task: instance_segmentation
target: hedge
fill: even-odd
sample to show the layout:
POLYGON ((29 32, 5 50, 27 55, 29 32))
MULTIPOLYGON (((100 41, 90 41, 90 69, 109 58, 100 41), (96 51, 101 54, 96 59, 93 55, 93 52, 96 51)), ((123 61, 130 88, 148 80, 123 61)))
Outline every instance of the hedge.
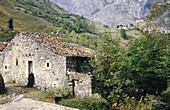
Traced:
POLYGON ((81 109, 79 110, 111 110, 110 104, 104 99, 102 98, 84 97, 82 98, 80 97, 78 98, 66 99, 59 102, 58 104, 69 107, 81 109))

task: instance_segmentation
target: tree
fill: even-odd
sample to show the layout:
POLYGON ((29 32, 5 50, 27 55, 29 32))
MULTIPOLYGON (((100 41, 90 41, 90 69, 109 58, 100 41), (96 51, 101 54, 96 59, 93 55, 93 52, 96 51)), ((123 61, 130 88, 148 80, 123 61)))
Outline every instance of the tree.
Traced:
POLYGON ((131 80, 131 84, 136 88, 142 91, 144 96, 148 93, 149 94, 159 94, 164 90, 167 88, 167 77, 168 69, 167 55, 166 51, 167 45, 167 41, 168 41, 164 34, 158 33, 153 33, 145 32, 144 37, 142 37, 131 42, 130 46, 128 47, 129 65, 130 66, 129 79, 131 80))
POLYGON ((76 33, 75 30, 71 30, 73 31, 70 33, 71 36, 76 37, 76 33))
POLYGON ((169 2, 166 0, 156 0, 158 1, 154 3, 151 10, 150 11, 147 17, 149 20, 154 20, 158 18, 161 18, 162 14, 166 12, 167 10, 168 12, 169 6, 169 2))
POLYGON ((130 24, 131 27, 133 27, 133 24, 130 24))
POLYGON ((121 37, 125 39, 127 39, 126 34, 124 29, 121 29, 121 37))
POLYGON ((109 28, 109 26, 108 25, 104 25, 105 28, 109 28))
POLYGON ((9 26, 8 26, 10 30, 13 30, 13 19, 10 19, 8 23, 9 23, 9 26))
POLYGON ((62 23, 63 21, 63 20, 60 16, 58 19, 58 24, 62 23))
POLYGON ((95 24, 92 22, 90 22, 90 27, 89 25, 91 33, 94 34, 95 28, 95 24))
POLYGON ((113 40, 110 36, 108 37, 106 37, 99 45, 99 42, 95 53, 95 54, 92 58, 91 63, 93 67, 93 73, 94 75, 101 84, 101 86, 97 92, 101 94, 104 97, 111 103, 119 102, 121 100, 122 96, 122 92, 123 86, 126 78, 127 68, 129 66, 126 66, 127 64, 126 58, 123 53, 125 52, 123 48, 119 45, 120 40, 118 39, 113 40))

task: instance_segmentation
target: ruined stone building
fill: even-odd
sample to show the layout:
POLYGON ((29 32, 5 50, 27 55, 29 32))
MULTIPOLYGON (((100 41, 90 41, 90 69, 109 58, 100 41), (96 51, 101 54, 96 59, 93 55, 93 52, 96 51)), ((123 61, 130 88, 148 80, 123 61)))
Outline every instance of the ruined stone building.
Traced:
POLYGON ((6 44, 0 44, 0 72, 4 78, 5 82, 15 81, 16 83, 20 83, 26 85, 28 81, 28 76, 31 71, 34 75, 35 79, 35 86, 40 89, 44 90, 51 87, 61 87, 67 83, 72 89, 74 96, 88 96, 92 94, 91 77, 91 67, 88 61, 88 57, 93 54, 93 50, 80 46, 76 44, 66 43, 60 41, 50 35, 37 33, 18 32, 10 42, 6 44))

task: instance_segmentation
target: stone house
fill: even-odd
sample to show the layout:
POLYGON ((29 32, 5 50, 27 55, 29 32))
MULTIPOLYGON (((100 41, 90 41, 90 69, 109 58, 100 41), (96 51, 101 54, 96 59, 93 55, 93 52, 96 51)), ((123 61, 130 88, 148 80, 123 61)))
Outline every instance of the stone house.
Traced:
POLYGON ((37 33, 18 32, 11 41, 7 44, 0 44, 0 72, 4 78, 5 83, 13 81, 26 85, 27 85, 28 81, 28 76, 31 71, 34 75, 35 79, 35 86, 41 90, 45 90, 51 87, 62 87, 66 84, 71 88, 72 92, 75 96, 88 96, 92 94, 91 77, 91 67, 88 61, 89 56, 95 52, 93 50, 80 46, 76 44, 66 43, 60 41, 50 35, 37 33))

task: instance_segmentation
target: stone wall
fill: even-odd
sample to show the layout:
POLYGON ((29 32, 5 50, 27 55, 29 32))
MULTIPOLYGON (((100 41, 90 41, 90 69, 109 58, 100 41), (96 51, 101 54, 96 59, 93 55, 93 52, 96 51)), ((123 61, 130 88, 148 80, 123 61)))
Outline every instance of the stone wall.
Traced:
POLYGON ((80 73, 91 73, 92 71, 92 69, 90 65, 87 57, 67 57, 66 61, 67 69, 69 70, 73 70, 80 73))
POLYGON ((22 84, 26 85, 28 81, 29 67, 29 63, 27 62, 32 62, 32 69, 35 79, 35 85, 41 89, 43 89, 43 90, 48 87, 59 87, 63 85, 63 82, 65 82, 67 77, 66 76, 66 57, 60 56, 55 53, 47 48, 43 46, 31 39, 26 36, 25 36, 20 33, 20 34, 15 36, 14 38, 3 51, 0 60, 1 58, 2 64, 1 62, 2 68, 1 66, 0 71, 4 77, 5 82, 9 81, 14 80, 18 83, 22 83, 22 84))
POLYGON ((12 59, 12 54, 13 56, 12 51, 12 45, 10 44, 8 45, 7 45, 6 49, 5 49, 1 52, 0 53, 0 73, 1 73, 3 77, 5 82, 8 81, 8 82, 12 82, 13 78, 12 73, 11 75, 12 71, 12 63, 11 65, 12 59))
POLYGON ((69 85, 71 89, 72 92, 73 90, 73 93, 72 94, 76 97, 80 97, 91 96, 92 94, 92 78, 91 80, 92 75, 80 73, 75 72, 71 72, 67 71, 67 72, 69 76, 69 81, 70 81, 69 85))

